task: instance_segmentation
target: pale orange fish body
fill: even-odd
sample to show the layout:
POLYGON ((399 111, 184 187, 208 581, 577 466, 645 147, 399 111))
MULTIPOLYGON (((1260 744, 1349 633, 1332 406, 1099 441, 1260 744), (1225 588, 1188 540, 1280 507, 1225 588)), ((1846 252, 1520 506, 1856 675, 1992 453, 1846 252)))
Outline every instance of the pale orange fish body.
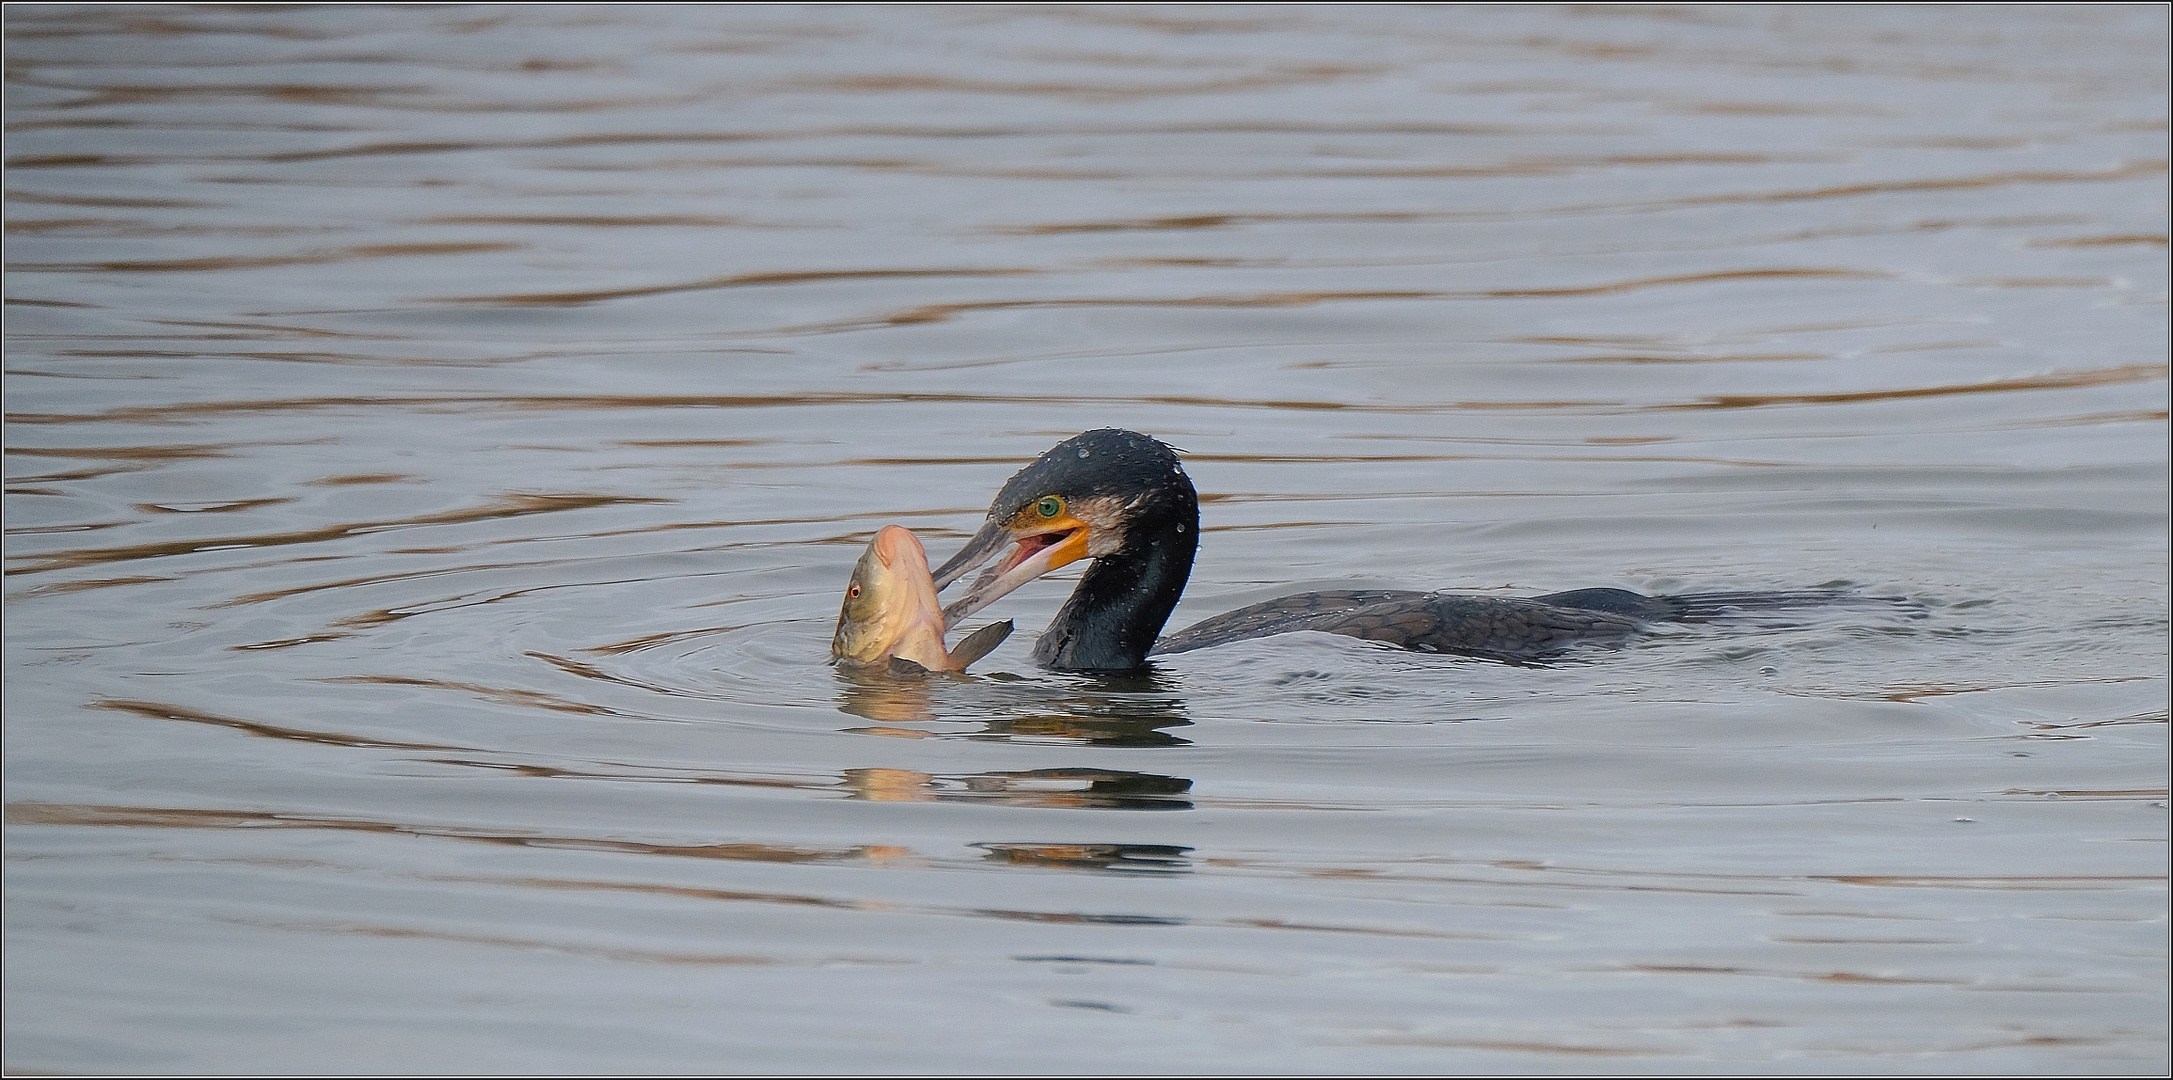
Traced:
POLYGON ((993 624, 961 641, 957 652, 945 649, 946 623, 923 545, 911 531, 897 525, 883 526, 856 564, 842 605, 832 645, 832 660, 856 667, 882 666, 898 659, 931 671, 960 671, 995 647, 1009 632, 1009 624, 993 624))

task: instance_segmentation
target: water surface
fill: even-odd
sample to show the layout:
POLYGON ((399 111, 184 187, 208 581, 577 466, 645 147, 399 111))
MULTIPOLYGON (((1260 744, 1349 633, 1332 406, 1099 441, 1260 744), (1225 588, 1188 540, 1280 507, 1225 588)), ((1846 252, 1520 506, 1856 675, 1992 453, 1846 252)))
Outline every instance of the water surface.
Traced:
POLYGON ((7 14, 6 1067, 22 1071, 1139 1071, 2162 1072, 2167 1066, 2167 20, 2161 8, 8 8, 7 14), (1545 669, 1420 656, 1309 633, 1181 655, 1121 680, 1037 672, 1026 654, 1074 575, 1022 588, 990 612, 1022 628, 969 678, 905 684, 843 676, 823 663, 844 578, 876 528, 901 522, 947 557, 1009 474, 1064 436, 1128 426, 1180 446, 1203 497, 1202 555, 1173 626, 1304 587, 1747 589, 1841 586, 1913 600, 1925 617, 1842 610, 1790 625, 1681 628, 1545 669))

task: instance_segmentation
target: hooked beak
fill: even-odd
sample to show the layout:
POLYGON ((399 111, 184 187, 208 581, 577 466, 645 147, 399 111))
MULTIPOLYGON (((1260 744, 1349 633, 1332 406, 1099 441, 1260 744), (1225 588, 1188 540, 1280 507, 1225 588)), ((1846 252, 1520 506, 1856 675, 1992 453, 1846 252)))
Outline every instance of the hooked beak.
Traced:
POLYGON ((1088 556, 1089 525, 1068 513, 1059 518, 1038 523, 1030 530, 1013 531, 1007 524, 992 521, 984 525, 965 547, 934 572, 935 586, 940 590, 994 557, 1009 544, 1010 552, 971 586, 965 595, 943 609, 947 629, 1027 582, 1088 556))

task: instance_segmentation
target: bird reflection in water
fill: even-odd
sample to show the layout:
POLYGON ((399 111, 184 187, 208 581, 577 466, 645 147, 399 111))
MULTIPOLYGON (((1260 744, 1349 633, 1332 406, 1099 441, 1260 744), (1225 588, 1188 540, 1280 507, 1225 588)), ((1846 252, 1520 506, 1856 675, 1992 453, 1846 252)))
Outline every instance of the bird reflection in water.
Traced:
POLYGON ((840 711, 876 722, 882 726, 849 728, 849 732, 903 738, 939 737, 1131 747, 1182 746, 1191 743, 1168 730, 1191 725, 1173 678, 1151 669, 1089 677, 1061 688, 1019 679, 982 678, 969 681, 950 677, 896 677, 880 671, 867 672, 841 668, 837 673, 840 711), (960 724, 975 724, 973 730, 947 731, 895 726, 906 724, 960 724))

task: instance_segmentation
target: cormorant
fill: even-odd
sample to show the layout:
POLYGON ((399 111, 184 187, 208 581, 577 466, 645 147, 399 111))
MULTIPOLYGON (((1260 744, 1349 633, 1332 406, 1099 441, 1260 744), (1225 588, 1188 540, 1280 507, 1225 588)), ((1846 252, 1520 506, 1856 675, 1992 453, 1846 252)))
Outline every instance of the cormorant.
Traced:
POLYGON ((1028 581, 1083 558, 1094 561, 1032 651, 1036 664, 1060 670, 1105 671, 1138 669, 1148 657, 1301 630, 1324 631, 1423 651, 1518 663, 1542 662, 1580 644, 1620 642, 1653 621, 1695 622, 1730 613, 1856 599, 1853 594, 1822 590, 1651 595, 1599 587, 1521 599, 1395 590, 1343 590, 1290 595, 1228 612, 1156 640, 1185 587, 1198 545, 1197 493, 1173 449, 1150 436, 1120 429, 1097 429, 1063 441, 1010 478, 993 500, 983 527, 933 575, 939 591, 1009 548, 1009 552, 944 611, 952 625, 1028 581))

